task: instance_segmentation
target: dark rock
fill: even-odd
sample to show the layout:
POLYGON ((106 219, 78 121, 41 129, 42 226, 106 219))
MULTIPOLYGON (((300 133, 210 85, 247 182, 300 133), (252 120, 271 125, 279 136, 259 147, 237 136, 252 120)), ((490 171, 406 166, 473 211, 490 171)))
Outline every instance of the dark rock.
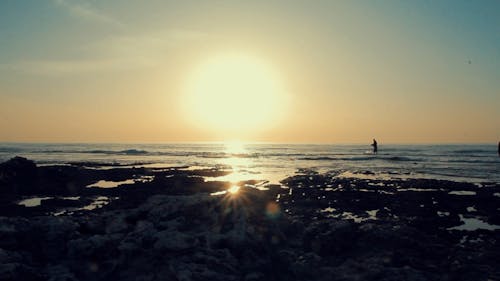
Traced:
POLYGON ((72 272, 66 267, 62 265, 57 265, 53 266, 49 266, 46 270, 46 275, 49 277, 48 280, 53 281, 76 281, 78 280, 72 272))
POLYGON ((0 164, 0 193, 3 196, 8 196, 32 194, 37 190, 35 184, 37 181, 37 169, 36 164, 32 161, 22 157, 15 157, 5 162, 0 164))
POLYGON ((198 240, 194 237, 180 232, 176 232, 167 230, 168 231, 162 231, 157 233, 156 236, 157 240, 154 245, 154 249, 163 252, 182 251, 189 250, 195 248, 198 244, 198 240))
POLYGON ((356 227, 354 223, 347 221, 327 221, 323 222, 313 223, 306 231, 304 238, 304 245, 315 253, 321 256, 335 255, 342 251, 348 250, 356 241, 357 235, 356 227))
POLYGON ((44 280, 40 274, 36 272, 35 268, 27 266, 23 264, 19 263, 4 263, 0 265, 0 280, 20 280, 33 281, 44 280))
MULTIPOLYGON (((288 186, 268 185, 269 190, 263 192, 253 187, 259 182, 253 181, 241 182, 239 193, 211 196, 207 193, 228 189, 230 182, 205 182, 201 176, 219 175, 217 170, 189 171, 172 169, 156 170, 152 169, 116 168, 105 170, 88 169, 83 166, 46 166, 35 168, 36 178, 26 192, 55 198, 43 201, 41 206, 31 208, 15 205, 20 196, 9 199, 3 197, 0 220, 0 280, 345 280, 492 280, 500 275, 496 262, 500 251, 498 232, 489 230, 459 231, 448 229, 461 223, 459 214, 466 217, 478 217, 495 225, 499 216, 498 208, 500 187, 493 185, 479 189, 470 184, 421 179, 395 180, 390 181, 338 178, 334 174, 303 170, 300 174, 282 181, 288 186), (149 179, 109 189, 84 187, 101 179, 114 180, 138 179, 147 174, 149 179), (93 210, 78 210, 99 196, 106 196, 112 203, 93 210), (65 208, 74 208, 58 218, 48 215, 65 208), (449 191, 477 191, 477 195, 454 195, 449 191), (80 200, 66 200, 61 197, 76 193, 80 200), (471 205, 477 210, 470 212, 471 205)), ((0 170, 34 172, 27 160, 17 159, 0 170)), ((15 188, 22 179, 2 174, 2 188, 15 188)))

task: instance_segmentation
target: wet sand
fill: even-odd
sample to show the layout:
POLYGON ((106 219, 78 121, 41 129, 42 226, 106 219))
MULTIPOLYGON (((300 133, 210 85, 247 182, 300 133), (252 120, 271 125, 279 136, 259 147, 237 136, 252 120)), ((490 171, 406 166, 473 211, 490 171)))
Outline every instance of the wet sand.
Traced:
POLYGON ((0 165, 0 280, 338 280, 500 280, 500 270, 497 262, 500 258, 500 185, 496 183, 477 184, 427 179, 382 180, 378 179, 339 177, 335 174, 301 170, 296 175, 283 180, 281 185, 268 185, 253 181, 238 182, 238 191, 228 182, 206 180, 226 175, 228 171, 213 169, 190 169, 186 167, 159 168, 109 167, 96 170, 97 164, 75 163, 68 165, 38 167, 28 159, 16 158, 0 165))

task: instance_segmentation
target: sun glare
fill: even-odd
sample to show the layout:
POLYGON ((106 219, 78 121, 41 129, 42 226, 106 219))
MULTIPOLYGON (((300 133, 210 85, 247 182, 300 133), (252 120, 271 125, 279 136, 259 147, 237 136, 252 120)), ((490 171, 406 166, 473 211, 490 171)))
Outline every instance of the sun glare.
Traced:
POLYGON ((185 105, 192 121, 200 126, 219 131, 240 131, 257 130, 275 125, 279 118, 284 112, 285 97, 284 90, 278 75, 269 65, 254 57, 235 55, 227 55, 223 56, 217 56, 201 64, 192 74, 188 80, 185 105))
POLYGON ((232 185, 234 186, 231 186, 228 190, 229 193, 234 194, 235 194, 239 191, 240 187, 236 185, 232 185))
POLYGON ((245 145, 243 142, 237 141, 229 141, 224 143, 225 148, 225 152, 229 154, 242 154, 247 153, 247 150, 245 149, 245 145))

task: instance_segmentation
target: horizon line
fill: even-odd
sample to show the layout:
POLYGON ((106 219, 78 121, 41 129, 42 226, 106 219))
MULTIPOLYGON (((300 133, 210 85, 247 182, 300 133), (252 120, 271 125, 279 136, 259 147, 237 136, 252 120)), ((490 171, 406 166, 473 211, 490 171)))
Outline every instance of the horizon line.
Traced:
MULTIPOLYGON (((233 143, 235 142, 248 145, 366 145, 370 145, 372 141, 362 142, 281 142, 259 141, 251 141, 229 140, 227 141, 159 141, 161 142, 153 141, 145 141, 141 142, 135 141, 120 141, 122 142, 114 141, 0 141, 0 144, 103 144, 101 145, 110 144, 120 144, 155 145, 170 144, 168 145, 199 144, 220 144, 233 143)), ((379 145, 455 145, 497 145, 497 142, 443 142, 382 142, 378 141, 379 145)))

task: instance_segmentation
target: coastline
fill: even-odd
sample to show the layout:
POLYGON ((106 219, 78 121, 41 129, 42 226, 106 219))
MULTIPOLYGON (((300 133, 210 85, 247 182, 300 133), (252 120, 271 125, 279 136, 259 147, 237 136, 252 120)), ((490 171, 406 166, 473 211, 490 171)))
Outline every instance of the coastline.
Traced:
POLYGON ((316 280, 483 280, 500 277, 500 272, 494 261, 499 259, 500 245, 498 238, 500 231, 500 187, 499 183, 484 183, 481 187, 471 183, 429 179, 401 179, 339 178, 332 174, 303 170, 281 181, 281 185, 267 184, 250 180, 238 183, 239 191, 233 194, 225 191, 231 187, 230 182, 208 181, 204 178, 227 175, 227 171, 214 169, 110 167, 104 170, 94 169, 80 165, 37 166, 29 160, 18 158, 0 164, 0 186, 2 197, 0 213, 1 226, 0 279, 46 280, 99 280, 103 279, 142 280, 316 280), (32 197, 45 198, 36 206, 28 207, 18 203, 32 197), (110 188, 88 187, 100 181, 123 183, 110 188), (93 209, 86 208, 100 199, 93 209))

